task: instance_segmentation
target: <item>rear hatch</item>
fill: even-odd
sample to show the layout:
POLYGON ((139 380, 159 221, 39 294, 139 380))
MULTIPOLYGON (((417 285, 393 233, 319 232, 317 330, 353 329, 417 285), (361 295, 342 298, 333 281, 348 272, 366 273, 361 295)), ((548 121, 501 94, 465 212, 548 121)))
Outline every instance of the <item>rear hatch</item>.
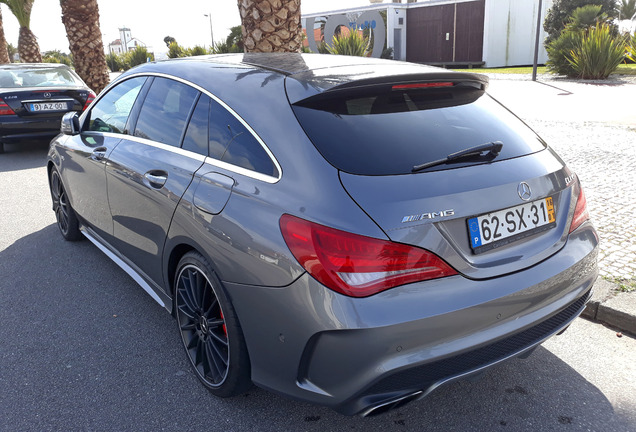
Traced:
POLYGON ((88 89, 66 88, 43 89, 39 88, 28 88, 24 89, 0 89, 1 106, 5 109, 9 108, 17 115, 23 117, 36 116, 55 116, 59 117, 61 113, 72 111, 82 111, 94 96, 88 89))
POLYGON ((357 204, 372 218, 391 240, 421 247, 435 253, 467 277, 478 279, 489 278, 521 270, 542 261, 562 248, 565 243, 573 207, 573 175, 553 151, 526 125, 486 93, 487 80, 479 75, 446 73, 411 75, 376 77, 371 80, 338 84, 298 101, 290 100, 299 122, 324 158, 339 169, 342 185, 357 204))

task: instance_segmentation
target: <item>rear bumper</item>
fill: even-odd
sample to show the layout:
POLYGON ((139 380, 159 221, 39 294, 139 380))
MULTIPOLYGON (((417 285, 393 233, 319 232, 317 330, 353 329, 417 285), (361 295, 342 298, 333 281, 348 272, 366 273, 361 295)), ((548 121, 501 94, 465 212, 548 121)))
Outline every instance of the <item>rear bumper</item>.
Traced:
POLYGON ((7 143, 15 143, 16 141, 30 139, 51 139, 60 132, 60 127, 61 119, 64 113, 54 115, 40 116, 28 116, 23 117, 17 116, 2 116, 0 119, 0 142, 7 143))
POLYGON ((328 406, 346 415, 366 414, 375 407, 392 406, 396 401, 424 396, 443 383, 475 373, 506 359, 526 353, 549 337, 563 329, 582 312, 597 274, 596 260, 598 239, 591 224, 586 223, 571 235, 563 249, 545 261, 526 270, 493 279, 476 281, 457 276, 398 287, 367 298, 354 299, 339 295, 323 287, 306 274, 286 288, 264 288, 226 283, 243 328, 252 364, 252 379, 257 385, 303 400, 328 406))

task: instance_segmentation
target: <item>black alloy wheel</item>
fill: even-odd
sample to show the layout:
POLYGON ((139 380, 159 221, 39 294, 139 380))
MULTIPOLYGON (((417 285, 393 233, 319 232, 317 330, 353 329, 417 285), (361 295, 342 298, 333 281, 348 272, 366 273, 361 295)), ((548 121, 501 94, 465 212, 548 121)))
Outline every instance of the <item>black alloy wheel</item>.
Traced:
POLYGON ((69 241, 76 241, 82 238, 77 217, 70 204, 59 174, 56 169, 52 169, 50 176, 50 188, 53 205, 53 210, 55 213, 58 227, 64 238, 69 241))
POLYGON ((197 376, 213 394, 223 397, 234 396, 243 392, 252 385, 249 376, 249 361, 242 333, 233 309, 224 292, 220 282, 206 260, 199 253, 191 252, 183 257, 179 264, 175 284, 175 310, 182 341, 191 364, 197 376))

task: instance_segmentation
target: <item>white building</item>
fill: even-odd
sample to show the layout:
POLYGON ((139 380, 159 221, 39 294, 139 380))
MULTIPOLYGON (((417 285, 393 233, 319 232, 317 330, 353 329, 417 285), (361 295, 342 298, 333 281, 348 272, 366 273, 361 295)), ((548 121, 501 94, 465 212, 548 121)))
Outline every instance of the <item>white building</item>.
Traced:
POLYGON ((131 51, 138 47, 146 47, 146 44, 136 38, 132 38, 131 31, 128 27, 122 27, 124 28, 119 28, 120 38, 112 42, 108 46, 108 53, 121 54, 126 52, 131 51))
MULTIPOLYGON (((470 65, 492 67, 528 65, 533 64, 537 25, 539 0, 421 0, 416 2, 411 0, 394 1, 371 0, 370 6, 303 15, 303 27, 313 29, 306 32, 308 45, 312 51, 316 51, 321 38, 329 42, 338 26, 344 26, 373 29, 374 38, 373 57, 381 56, 384 40, 392 50, 395 59, 415 62, 448 66, 457 65, 470 65), (380 14, 381 10, 386 13, 386 28, 380 14)), ((541 24, 539 37, 540 41, 538 63, 547 62, 547 53, 542 43, 546 36, 542 24, 553 0, 543 0, 540 20, 541 24)))

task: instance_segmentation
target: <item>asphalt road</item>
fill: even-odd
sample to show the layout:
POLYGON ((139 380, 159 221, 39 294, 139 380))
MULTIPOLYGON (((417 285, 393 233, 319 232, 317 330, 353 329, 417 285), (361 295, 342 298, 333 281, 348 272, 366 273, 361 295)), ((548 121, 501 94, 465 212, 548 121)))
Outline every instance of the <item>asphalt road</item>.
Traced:
POLYGON ((373 431, 636 431, 636 340, 579 318, 564 335, 551 339, 526 360, 513 360, 492 370, 477 381, 453 383, 434 392, 428 398, 375 418, 346 418, 328 409, 290 400, 256 388, 244 396, 223 401, 210 395, 190 372, 173 319, 109 259, 87 241, 67 244, 59 234, 51 208, 45 171, 46 143, 7 147, 7 153, 0 155, 0 431, 326 431, 354 430, 373 431))

